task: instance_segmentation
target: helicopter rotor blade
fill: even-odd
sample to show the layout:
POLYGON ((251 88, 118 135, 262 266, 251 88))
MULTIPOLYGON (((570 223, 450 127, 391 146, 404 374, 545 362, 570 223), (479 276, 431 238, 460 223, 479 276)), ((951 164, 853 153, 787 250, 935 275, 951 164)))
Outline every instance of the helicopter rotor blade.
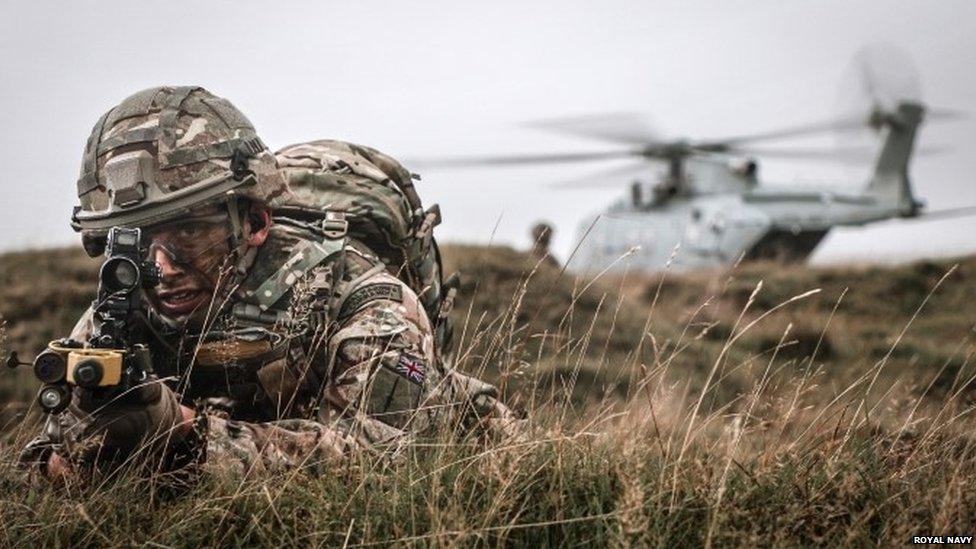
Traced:
POLYGON ((734 147, 728 151, 733 154, 740 154, 765 158, 811 160, 818 161, 839 162, 843 163, 854 162, 870 161, 877 152, 875 147, 862 147, 843 149, 764 148, 760 147, 734 147))
POLYGON ((550 183, 546 186, 553 188, 566 190, 614 187, 632 182, 634 177, 649 172, 650 168, 646 162, 632 162, 619 167, 590 174, 568 180, 550 183))
POLYGON ((418 159, 408 162, 409 165, 421 168, 460 168, 494 166, 511 166, 543 164, 577 163, 639 157, 643 156, 643 150, 619 150, 617 151, 566 153, 516 155, 485 156, 430 159, 418 159))
POLYGON ((549 131, 621 144, 640 145, 656 144, 663 141, 661 134, 650 124, 645 116, 638 113, 626 112, 598 114, 571 117, 537 120, 524 123, 521 126, 533 129, 549 131))
POLYGON ((926 108, 925 117, 926 121, 940 121, 938 122, 949 121, 964 120, 969 118, 969 114, 965 111, 948 108, 926 108))
MULTIPOLYGON (((773 140, 787 139, 826 133, 838 133, 856 131, 862 131, 871 126, 871 113, 866 115, 837 119, 765 132, 722 139, 702 141, 691 145, 692 149, 704 152, 735 152, 741 145, 773 140)), ((940 122, 956 120, 966 118, 966 113, 957 110, 947 109, 934 109, 926 111, 926 120, 940 122)))
POLYGON ((739 145, 757 142, 791 138, 833 132, 860 130, 867 126, 868 120, 867 115, 849 118, 843 118, 796 126, 760 133, 736 136, 728 138, 715 140, 709 140, 694 144, 694 148, 706 152, 724 152, 739 145))
POLYGON ((976 215, 976 206, 961 207, 930 211, 924 211, 916 216, 911 218, 907 218, 907 220, 917 220, 921 221, 943 219, 948 219, 962 217, 967 217, 976 215))
MULTIPOLYGON (((732 147, 727 152, 731 154, 754 156, 761 158, 791 159, 854 164, 870 163, 876 159, 878 152, 878 147, 865 145, 855 147, 814 149, 816 148, 792 148, 732 147)), ((942 154, 951 150, 949 146, 935 145, 920 148, 913 153, 916 156, 932 156, 942 154)))
POLYGON ((924 103, 920 74, 914 61, 908 52, 894 44, 885 42, 872 42, 864 45, 855 53, 842 77, 841 84, 835 105, 835 111, 842 115, 868 113, 876 110, 885 111, 895 111, 901 102, 924 103))

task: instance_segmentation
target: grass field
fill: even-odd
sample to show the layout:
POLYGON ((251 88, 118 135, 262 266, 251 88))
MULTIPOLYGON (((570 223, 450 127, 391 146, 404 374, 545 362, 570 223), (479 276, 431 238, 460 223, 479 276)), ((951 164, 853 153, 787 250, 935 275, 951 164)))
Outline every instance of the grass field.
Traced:
MULTIPOLYGON (((976 534, 976 421, 973 417, 976 334, 976 259, 899 266, 810 269, 769 264, 743 265, 729 271, 684 275, 573 277, 505 248, 447 246, 448 271, 463 270, 463 293, 455 310, 458 366, 500 384, 508 400, 530 413, 531 432, 526 440, 482 443, 445 438, 416 445, 401 462, 380 463, 358 455, 336 465, 333 474, 313 478, 300 472, 232 485, 206 478, 178 493, 154 481, 110 481, 78 491, 24 488, 12 463, 18 446, 37 429, 38 418, 29 405, 37 384, 23 372, 6 372, 2 384, 4 437, 0 475, 0 544, 21 546, 380 545, 740 546, 745 545, 904 545, 917 535, 976 534)), ((96 264, 77 251, 55 250, 0 256, 0 313, 5 321, 3 347, 31 356, 49 339, 65 333, 92 297, 96 264)))

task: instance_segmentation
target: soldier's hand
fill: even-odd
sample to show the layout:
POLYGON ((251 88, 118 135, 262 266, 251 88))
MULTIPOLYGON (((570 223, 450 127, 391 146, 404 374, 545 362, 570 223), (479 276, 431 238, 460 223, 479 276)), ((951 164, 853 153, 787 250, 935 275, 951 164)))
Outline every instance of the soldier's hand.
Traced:
MULTIPOLYGON (((71 464, 70 460, 62 456, 56 452, 52 452, 48 457, 45 465, 42 470, 46 475, 48 479, 57 482, 65 482, 74 477, 76 471, 71 464)), ((193 421, 196 416, 196 412, 191 408, 180 405, 181 423, 174 429, 174 435, 179 438, 186 437, 192 429, 193 421)), ((116 438, 119 433, 115 433, 116 438)))
POLYGON ((58 480, 62 481, 67 479, 73 472, 67 460, 55 452, 50 454, 47 461, 46 470, 48 477, 53 480, 58 480))
POLYGON ((109 450, 127 454, 144 444, 163 445, 179 439, 186 430, 179 427, 184 423, 185 415, 175 393, 159 380, 151 380, 125 393, 106 398, 88 390, 77 390, 72 406, 78 408, 72 412, 87 419, 82 439, 104 438, 101 443, 101 450, 109 450))

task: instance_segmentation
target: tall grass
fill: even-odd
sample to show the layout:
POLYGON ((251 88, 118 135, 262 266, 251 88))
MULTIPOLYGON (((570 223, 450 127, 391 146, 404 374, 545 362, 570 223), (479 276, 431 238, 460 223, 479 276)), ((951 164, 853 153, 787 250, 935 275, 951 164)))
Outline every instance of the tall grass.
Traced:
POLYGON ((483 440, 446 433, 413 445, 396 461, 358 453, 331 465, 326 475, 295 471, 235 481, 201 475, 182 488, 159 478, 108 479, 85 487, 25 489, 13 464, 15 451, 36 426, 30 419, 9 423, 0 477, 0 543, 12 546, 242 546, 265 545, 334 546, 487 546, 858 545, 907 544, 914 535, 971 534, 976 528, 976 464, 971 397, 974 320, 958 297, 967 295, 973 263, 887 271, 813 272, 758 266, 688 278, 631 276, 576 279, 503 249, 452 248, 452 262, 476 266, 457 311, 457 362, 460 369, 494 380, 530 418, 525 437, 483 440), (897 295, 886 296, 880 288, 901 287, 897 295))

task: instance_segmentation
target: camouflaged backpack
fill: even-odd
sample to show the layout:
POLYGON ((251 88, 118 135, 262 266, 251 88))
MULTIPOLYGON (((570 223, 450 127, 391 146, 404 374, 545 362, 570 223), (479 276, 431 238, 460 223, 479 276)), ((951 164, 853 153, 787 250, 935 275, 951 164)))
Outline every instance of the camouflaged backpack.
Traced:
POLYGON ((441 221, 439 206, 434 205, 424 210, 412 182, 412 175, 394 159, 374 149, 335 140, 320 140, 287 146, 276 153, 276 159, 293 192, 270 203, 275 215, 306 222, 323 221, 337 213, 345 220, 347 234, 367 245, 384 262, 388 269, 414 290, 421 300, 434 328, 440 352, 447 353, 452 333, 448 317, 460 279, 456 273, 444 282, 440 253, 432 231, 441 221))

